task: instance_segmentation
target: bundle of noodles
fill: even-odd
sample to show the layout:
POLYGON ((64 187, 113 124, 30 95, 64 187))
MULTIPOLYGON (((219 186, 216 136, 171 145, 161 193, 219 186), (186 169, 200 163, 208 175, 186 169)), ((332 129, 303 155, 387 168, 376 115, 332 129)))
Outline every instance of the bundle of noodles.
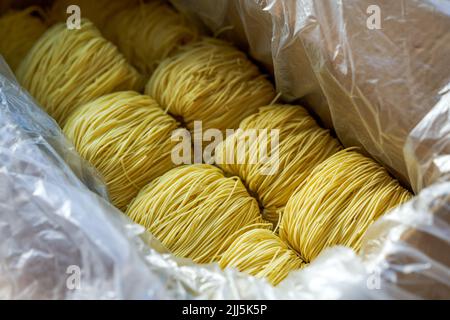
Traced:
POLYGON ((299 253, 305 262, 311 262, 324 248, 336 245, 342 245, 350 247, 357 251, 360 247, 362 237, 370 225, 382 215, 392 208, 410 199, 412 195, 400 185, 396 180, 392 179, 384 168, 372 160, 351 149, 347 149, 339 152, 325 161, 314 169, 304 185, 299 188, 292 196, 287 203, 281 223, 280 232, 280 237, 299 253))
POLYGON ((127 59, 132 64, 144 75, 150 76, 160 61, 172 55, 179 47, 197 39, 198 37, 198 32, 194 25, 188 22, 184 16, 174 10, 167 4, 161 1, 152 1, 152 2, 129 8, 119 12, 108 22, 104 32, 105 36, 118 46, 127 59))
POLYGON ((278 236, 271 231, 266 229, 256 229, 248 231, 237 238, 224 253, 219 261, 220 268, 234 267, 241 271, 259 278, 267 278, 274 286, 280 282, 292 271, 302 268, 304 264, 294 251, 289 248, 278 236))
POLYGON ((251 229, 269 227, 270 224, 265 223, 261 217, 256 200, 250 196, 242 183, 237 177, 227 178, 219 168, 210 165, 202 164, 184 166, 173 169, 164 175, 156 179, 142 190, 129 206, 127 213, 135 222, 141 224, 152 233, 169 249, 175 254, 182 257, 190 258, 199 263, 206 263, 217 261, 222 253, 226 250, 236 237, 251 229))
POLYGON ((256 112, 259 107, 271 103, 275 96, 274 87, 258 69, 245 55, 230 44, 223 41, 209 38, 205 38, 200 41, 182 47, 176 55, 163 61, 156 69, 146 87, 146 93, 152 96, 173 115, 182 118, 187 128, 192 131, 194 127, 194 121, 201 120, 204 129, 216 128, 222 130, 236 128, 241 120, 247 116, 256 112))
POLYGON ((315 121, 304 108, 297 106, 274 105, 260 108, 259 113, 250 116, 242 121, 237 131, 216 147, 215 162, 228 174, 238 175, 244 182, 251 193, 256 197, 263 208, 263 217, 275 224, 278 223, 282 211, 290 197, 317 165, 341 149, 339 142, 331 136, 328 131, 319 127, 315 121), (272 134, 278 133, 278 145, 274 143, 272 134))
POLYGON ((15 70, 35 43, 47 29, 47 25, 44 21, 44 14, 39 7, 30 7, 21 11, 11 11, 0 17, 0 54, 3 55, 6 61, 10 66, 12 70, 15 70))
POLYGON ((177 127, 177 122, 163 111, 153 98, 129 91, 109 94, 99 98, 75 110, 69 118, 64 128, 64 133, 74 144, 79 153, 96 167, 103 176, 108 187, 112 203, 120 209, 125 210, 130 201, 134 198, 142 187, 157 177, 170 170, 173 166, 171 159, 171 152, 173 145, 170 139, 171 134, 177 127))
POLYGON ((46 110, 62 127, 72 111, 79 106, 105 94, 122 90, 140 90, 142 86, 142 80, 138 72, 126 62, 125 58, 120 54, 116 47, 103 38, 90 21, 83 20, 81 30, 68 30, 65 24, 58 24, 47 31, 38 41, 20 65, 17 72, 19 81, 37 100, 46 110))
POLYGON ((105 26, 114 14, 129 7, 136 5, 141 1, 138 0, 55 0, 49 12, 49 17, 52 23, 65 22, 69 15, 67 12, 67 8, 72 5, 75 5, 79 6, 81 12, 81 16, 90 20, 102 31, 105 26))

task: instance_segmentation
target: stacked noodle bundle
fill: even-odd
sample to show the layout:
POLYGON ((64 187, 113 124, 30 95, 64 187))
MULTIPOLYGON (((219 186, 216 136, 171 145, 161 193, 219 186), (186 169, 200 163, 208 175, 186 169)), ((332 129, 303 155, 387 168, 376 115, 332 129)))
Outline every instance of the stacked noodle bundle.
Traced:
POLYGON ((74 109, 81 105, 105 94, 122 90, 140 90, 142 86, 142 80, 138 72, 127 63, 116 47, 103 38, 90 21, 83 20, 81 30, 68 30, 65 24, 59 24, 54 26, 41 37, 22 62, 17 72, 17 76, 22 85, 27 89, 59 124, 63 126, 67 118, 74 109))
POLYGON ((229 247, 222 256, 218 264, 223 268, 230 266, 238 268, 241 271, 260 278, 265 277, 275 286, 288 275, 290 271, 300 269, 304 264, 294 251, 289 248, 278 236, 271 231, 266 229, 254 229, 248 231, 237 238, 229 247))
POLYGON ((43 33, 47 30, 47 26, 44 20, 44 14, 39 7, 30 7, 22 11, 11 11, 0 17, 0 54, 3 55, 6 61, 10 66, 12 70, 15 70, 28 52, 43 33))
POLYGON ((77 109, 69 118, 64 128, 64 133, 74 144, 78 152, 95 166, 103 176, 106 181, 110 194, 112 203, 120 209, 125 210, 130 201, 134 198, 142 187, 157 177, 170 170, 174 166, 170 158, 173 145, 170 139, 171 134, 177 127, 177 122, 163 111, 153 98, 129 91, 110 94, 97 99, 77 109))
POLYGON ((68 17, 67 8, 71 5, 75 5, 80 6, 81 16, 86 18, 93 22, 99 29, 103 31, 103 29, 113 15, 128 7, 139 4, 139 0, 55 0, 50 10, 49 15, 50 18, 53 23, 65 22, 68 17))
POLYGON ((263 208, 263 216, 276 225, 279 221, 280 215, 289 198, 296 189, 317 165, 341 149, 339 142, 331 136, 327 130, 320 128, 306 110, 298 106, 273 105, 261 108, 258 113, 250 116, 241 122, 238 130, 221 144, 217 145, 215 159, 217 164, 228 174, 238 175, 245 183, 250 192, 256 197, 263 208), (279 141, 270 155, 268 151, 273 147, 269 132, 263 134, 265 130, 271 131, 278 130, 279 141), (269 155, 266 162, 264 158, 264 154, 269 155), (251 132, 252 128, 258 130, 251 132))
POLYGON ((280 229, 280 237, 299 253, 305 262, 311 262, 324 248, 336 245, 344 245, 359 251, 362 236, 371 224, 390 209, 410 199, 412 195, 395 180, 390 177, 384 168, 370 159, 351 149, 347 149, 337 153, 315 168, 303 186, 291 197, 286 206, 280 229))
MULTIPOLYGON (((143 225, 174 253, 201 263, 219 261, 222 267, 231 266, 259 277, 266 277, 274 284, 278 284, 290 271, 304 266, 302 260, 270 230, 271 224, 263 222, 258 204, 255 197, 250 196, 238 177, 226 178, 220 169, 207 165, 193 165, 172 170, 143 189, 129 207, 127 213, 134 221, 143 225), (266 230, 259 228, 262 224, 266 230)), ((259 149, 259 145, 267 146, 270 142, 257 134, 257 139, 248 149, 232 148, 231 163, 223 166, 228 174, 240 175, 248 179, 251 191, 258 199, 264 199, 264 204, 276 203, 268 209, 277 215, 295 189, 318 164, 340 150, 340 144, 325 130, 320 128, 302 107, 276 105, 261 108, 259 113, 251 116, 242 121, 240 128, 244 130, 251 129, 278 129, 280 141, 279 167, 273 175, 264 175, 261 171, 264 167, 263 163, 252 164, 252 157, 259 149), (240 155, 244 155, 244 165, 235 165, 240 155)), ((217 159, 224 159, 230 145, 237 146, 241 137, 239 131, 217 147, 217 159)))
POLYGON ((237 128, 241 120, 257 111, 260 106, 269 104, 274 100, 275 94, 273 86, 251 61, 244 54, 229 43, 211 38, 205 38, 200 41, 182 47, 176 55, 163 61, 156 69, 146 87, 146 93, 153 97, 174 116, 179 117, 189 130, 194 130, 194 121, 202 120, 203 129, 216 128, 221 130, 237 128))
POLYGON ((301 268, 316 257, 324 248, 338 244, 359 250, 362 236, 370 224, 391 208, 409 199, 411 195, 392 179, 382 167, 353 150, 344 150, 328 131, 320 128, 302 107, 270 105, 275 99, 275 92, 270 82, 244 54, 227 42, 205 37, 196 42, 198 35, 196 29, 187 25, 186 20, 161 1, 133 6, 138 1, 76 1, 56 0, 51 14, 61 20, 66 17, 65 8, 72 3, 80 5, 83 16, 89 16, 118 45, 128 59, 145 75, 153 74, 146 88, 147 97, 131 90, 141 90, 142 80, 138 72, 128 64, 116 48, 102 37, 92 23, 82 20, 82 30, 67 30, 64 24, 56 25, 42 37, 28 54, 18 70, 18 79, 64 128, 64 132, 84 158, 91 162, 104 176, 114 204, 151 232, 176 255, 189 258, 199 263, 219 262, 222 268, 233 267, 258 277, 265 277, 276 286, 290 271, 301 268), (179 119, 192 131, 196 120, 202 121, 203 129, 216 128, 221 130, 241 128, 215 148, 215 159, 220 168, 204 164, 174 168, 171 156, 175 146, 170 136, 178 127, 177 121, 164 112, 163 108, 179 119), (272 229, 281 219, 279 236, 272 229), (255 136, 248 132, 256 129, 255 136))
POLYGON ((190 258, 199 263, 206 263, 217 261, 222 253, 229 247, 234 239, 249 230, 259 228, 268 228, 270 224, 265 223, 261 217, 256 200, 250 196, 241 181, 235 177, 227 178, 220 169, 210 165, 189 165, 173 169, 156 179, 142 190, 129 206, 127 213, 135 222, 144 226, 175 254, 182 257, 190 258))
POLYGON ((173 9, 166 3, 156 0, 148 3, 130 7, 114 15, 107 24, 104 31, 105 36, 118 46, 121 51, 130 62, 144 75, 150 76, 160 61, 172 55, 179 47, 195 40, 198 38, 198 31, 193 25, 189 23, 185 17, 173 9))

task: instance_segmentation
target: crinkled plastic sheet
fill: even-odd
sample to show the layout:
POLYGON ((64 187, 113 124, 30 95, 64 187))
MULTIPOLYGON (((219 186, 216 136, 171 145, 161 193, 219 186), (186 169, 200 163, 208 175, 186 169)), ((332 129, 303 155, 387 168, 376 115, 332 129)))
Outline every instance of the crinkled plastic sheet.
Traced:
POLYGON ((250 277, 231 269, 221 271, 217 265, 195 265, 190 261, 173 257, 154 239, 108 203, 104 186, 93 169, 83 162, 66 141, 57 126, 17 84, 5 66, 0 64, 0 298, 70 299, 74 298, 279 299, 450 298, 449 244, 450 182, 450 125, 449 82, 448 1, 378 1, 385 15, 383 29, 369 32, 358 25, 365 20, 365 1, 346 1, 216 0, 214 6, 203 0, 173 0, 176 6, 199 17, 214 31, 225 33, 245 48, 274 74, 277 86, 286 100, 300 99, 329 126, 333 126, 341 140, 348 145, 359 145, 411 185, 418 196, 376 222, 367 233, 360 253, 341 247, 327 249, 305 269, 293 272, 275 289, 265 281, 250 277), (67 268, 70 264, 81 268, 81 289, 72 290, 67 287, 67 268), (431 19, 433 33, 426 29, 425 19, 431 19))

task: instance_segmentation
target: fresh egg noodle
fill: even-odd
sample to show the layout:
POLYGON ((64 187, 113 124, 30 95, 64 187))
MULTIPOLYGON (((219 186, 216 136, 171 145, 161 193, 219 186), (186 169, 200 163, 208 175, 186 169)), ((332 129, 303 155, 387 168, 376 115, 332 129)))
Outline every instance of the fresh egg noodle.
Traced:
POLYGON ((299 106, 281 105, 273 105, 260 108, 259 112, 248 117, 242 121, 239 127, 242 131, 238 130, 216 147, 215 161, 226 173, 239 176, 244 182, 252 195, 256 197, 263 208, 263 217, 277 225, 285 205, 298 186, 302 184, 316 166, 341 149, 339 142, 331 136, 327 130, 321 128, 305 109, 299 106), (271 149, 270 131, 265 136, 260 130, 255 138, 249 138, 251 129, 268 130, 279 129, 279 139, 278 158, 269 156, 270 161, 262 161, 263 154, 259 150, 263 147, 267 150, 271 149), (266 170, 268 166, 275 166, 274 160, 279 162, 275 171, 268 174, 266 170))
POLYGON ((220 268, 233 267, 241 271, 259 278, 267 278, 274 286, 280 283, 291 271, 299 269, 303 267, 304 263, 299 257, 294 250, 290 249, 274 232, 267 229, 252 229, 241 235, 232 243, 222 256, 219 262, 220 268))
POLYGON ((142 189, 138 195, 129 206, 127 213, 135 222, 141 224, 154 235, 169 249, 176 255, 181 257, 190 258, 199 263, 210 263, 218 260, 222 254, 238 236, 251 229, 262 228, 269 228, 271 225, 262 219, 256 200, 250 196, 238 177, 225 177, 223 172, 219 168, 205 164, 197 164, 178 167, 161 176, 142 189))
POLYGON ((109 21, 104 31, 105 36, 118 46, 121 51, 131 64, 137 68, 142 74, 149 77, 157 66, 159 62, 175 53, 179 47, 196 40, 199 35, 196 27, 186 19, 186 17, 176 11, 168 4, 162 1, 153 1, 136 6, 132 6, 114 15, 109 21))
POLYGON ((142 79, 137 71, 127 63, 125 59, 119 52, 116 47, 103 38, 91 22, 83 19, 81 30, 68 30, 65 24, 57 24, 46 32, 33 47, 19 66, 17 73, 19 81, 60 125, 63 127, 69 114, 79 106, 111 92, 126 90, 140 90, 142 86, 142 79))
POLYGON ((358 252, 361 245, 362 237, 370 225, 382 215, 391 209, 410 199, 412 195, 390 176, 384 168, 371 159, 364 156, 353 149, 346 149, 339 152, 329 158, 316 167, 306 181, 292 196, 286 205, 280 228, 280 237, 299 253, 305 262, 311 262, 323 249, 336 245, 348 246, 358 252))
POLYGON ((146 93, 153 97, 174 116, 181 118, 187 129, 192 131, 194 127, 194 121, 202 121, 203 129, 215 128, 221 130, 237 128, 241 120, 257 111, 259 107, 270 104, 274 100, 275 92, 271 83, 246 56, 246 55, 227 42, 211 38, 204 38, 200 41, 181 47, 176 55, 161 62, 156 69, 146 87, 146 93))
POLYGON ((136 196, 140 189, 153 180, 173 168, 173 164, 171 160, 171 151, 174 145, 170 138, 172 131, 177 129, 177 122, 163 111, 153 98, 131 91, 114 93, 101 97, 77 109, 69 118, 64 128, 64 133, 74 144, 78 152, 87 160, 94 165, 104 178, 108 187, 112 203, 121 210, 125 210, 130 201, 136 196))

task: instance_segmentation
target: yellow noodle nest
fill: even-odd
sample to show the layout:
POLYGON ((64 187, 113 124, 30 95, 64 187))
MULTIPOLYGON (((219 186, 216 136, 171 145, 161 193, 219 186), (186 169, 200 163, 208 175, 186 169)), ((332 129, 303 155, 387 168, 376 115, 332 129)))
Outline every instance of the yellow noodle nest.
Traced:
POLYGON ((198 30, 168 5, 159 0, 146 3, 135 0, 56 0, 50 11, 51 21, 65 21, 68 16, 66 9, 71 4, 80 5, 82 16, 90 18, 94 23, 83 19, 81 30, 68 30, 65 23, 59 23, 44 34, 46 25, 32 13, 41 12, 35 8, 11 13, 0 18, 0 50, 14 70, 23 58, 16 74, 20 82, 64 128, 64 132, 82 156, 96 167, 105 179, 112 203, 148 230, 176 255, 189 258, 198 263, 218 262, 222 268, 231 267, 258 277, 265 277, 275 286, 293 270, 299 269, 314 259, 323 249, 335 245, 344 245, 359 251, 362 237, 371 223, 390 209, 408 200, 412 195, 391 178, 384 168, 352 149, 342 150, 340 144, 325 130, 319 127, 303 108, 296 106, 270 105, 275 99, 275 91, 271 83, 243 53, 227 42, 210 38, 199 39, 198 30), (175 144, 170 137, 179 124, 164 109, 184 123, 193 132, 195 121, 202 121, 203 129, 241 129, 216 147, 215 160, 220 168, 205 164, 182 166, 175 169, 171 157, 175 144), (270 130, 279 130, 278 157, 268 163, 258 158, 262 149, 273 151, 270 130), (257 135, 243 151, 241 143, 251 129, 268 130, 267 135, 257 135), (137 93, 144 86, 141 74, 125 61, 125 57, 145 76, 152 75, 145 89, 148 96, 137 93), (95 25, 120 49, 103 38, 95 25), (278 237, 272 229, 281 220, 278 237), (275 167, 275 171, 267 172, 269 167, 275 167))
POLYGON ((368 227, 377 219, 390 209, 410 199, 412 195, 395 180, 390 177, 384 168, 372 160, 351 149, 347 149, 337 153, 315 168, 305 183, 289 200, 285 209, 280 228, 280 237, 299 253, 305 262, 311 262, 324 248, 336 245, 342 245, 350 247, 358 251, 361 245, 361 240, 368 227))
POLYGON ((266 277, 274 286, 287 277, 290 271, 296 270, 302 268, 304 264, 294 251, 290 249, 278 236, 271 231, 266 229, 255 229, 248 231, 237 238, 224 253, 219 262, 220 268, 234 267, 241 271, 259 278, 266 277))
POLYGON ((12 70, 15 70, 34 44, 47 29, 47 25, 44 21, 44 14, 39 7, 31 7, 21 11, 11 11, 0 17, 0 54, 3 55, 12 70))
POLYGON ((177 127, 177 122, 163 111, 153 98, 129 91, 110 94, 97 99, 77 109, 69 118, 64 128, 64 133, 74 144, 78 152, 95 166, 103 176, 109 189, 112 203, 120 209, 125 210, 130 201, 134 198, 142 187, 157 177, 170 170, 173 166, 171 159, 171 152, 173 145, 170 139, 171 134, 177 127))
POLYGON ((187 128, 193 130, 195 120, 202 120, 203 129, 216 128, 221 130, 237 128, 241 120, 257 111, 260 106, 270 104, 276 95, 272 85, 253 63, 249 61, 246 55, 228 43, 220 40, 209 38, 205 38, 200 41, 182 47, 176 55, 163 61, 156 69, 146 87, 146 93, 154 97, 163 107, 168 109, 171 114, 182 118, 187 128))
POLYGON ((65 22, 69 16, 66 9, 71 5, 75 5, 80 6, 81 16, 90 20, 102 31, 105 26, 114 14, 127 8, 138 4, 140 0, 55 0, 49 12, 49 17, 53 23, 65 22))
MULTIPOLYGON (((304 108, 297 106, 277 105, 260 108, 259 113, 250 116, 241 122, 239 128, 243 130, 236 133, 217 146, 215 158, 217 164, 228 174, 238 175, 245 183, 252 194, 257 197, 263 209, 263 217, 276 225, 279 221, 280 214, 291 196, 298 186, 302 184, 314 168, 323 161, 341 149, 339 142, 331 136, 328 131, 319 127, 315 121, 304 108), (250 129, 279 129, 278 165, 275 156, 269 159, 275 159, 266 163, 258 157, 261 146, 271 151, 271 140, 259 133, 256 139, 248 139, 250 129), (278 168, 267 174, 269 168, 278 168)), ((268 130, 267 137, 271 136, 268 130)))
POLYGON ((172 55, 179 47, 197 39, 198 37, 198 31, 184 16, 174 10, 166 3, 156 0, 149 3, 139 5, 128 8, 116 14, 107 24, 104 35, 118 46, 121 51, 130 62, 144 75, 150 76, 160 61, 172 55))
POLYGON ((261 217, 256 200, 250 196, 242 183, 237 177, 225 177, 223 173, 219 168, 209 165, 200 165, 183 166, 176 168, 156 179, 142 190, 129 206, 127 213, 135 222, 142 225, 154 235, 168 248, 176 255, 183 257, 190 258, 199 263, 206 263, 217 261, 235 238, 247 231, 254 228, 269 227, 270 224, 265 223, 261 217))
POLYGON ((138 72, 127 63, 116 47, 103 38, 91 22, 83 20, 81 30, 68 30, 65 24, 58 24, 46 32, 38 41, 20 65, 17 74, 19 81, 60 125, 63 126, 67 118, 74 109, 83 104, 108 93, 123 90, 141 90, 142 80, 138 72))

